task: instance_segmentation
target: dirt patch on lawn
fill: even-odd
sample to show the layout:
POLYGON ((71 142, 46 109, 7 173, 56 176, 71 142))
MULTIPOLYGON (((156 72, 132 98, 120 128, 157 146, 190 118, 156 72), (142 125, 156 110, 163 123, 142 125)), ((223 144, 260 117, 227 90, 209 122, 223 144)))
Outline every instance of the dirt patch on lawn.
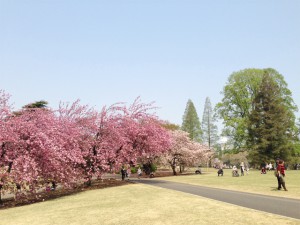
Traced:
POLYGON ((15 207, 22 206, 45 201, 71 195, 85 191, 89 190, 100 189, 125 185, 131 184, 130 182, 117 180, 115 179, 105 179, 101 180, 95 180, 93 181, 91 186, 81 185, 73 189, 57 189, 53 191, 46 191, 35 194, 37 195, 32 196, 28 196, 25 198, 21 198, 17 200, 16 200, 12 198, 8 199, 4 199, 0 205, 0 210, 15 207))

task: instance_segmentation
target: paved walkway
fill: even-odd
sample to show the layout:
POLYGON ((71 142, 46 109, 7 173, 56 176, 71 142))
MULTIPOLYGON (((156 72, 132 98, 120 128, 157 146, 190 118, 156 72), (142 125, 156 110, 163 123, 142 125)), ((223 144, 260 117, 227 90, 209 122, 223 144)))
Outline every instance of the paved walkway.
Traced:
POLYGON ((255 194, 243 192, 233 191, 208 187, 179 183, 153 179, 134 179, 133 182, 140 183, 175 190, 192 194, 216 200, 229 203, 236 205, 245 207, 257 210, 289 217, 300 219, 300 200, 294 199, 277 197, 255 194))

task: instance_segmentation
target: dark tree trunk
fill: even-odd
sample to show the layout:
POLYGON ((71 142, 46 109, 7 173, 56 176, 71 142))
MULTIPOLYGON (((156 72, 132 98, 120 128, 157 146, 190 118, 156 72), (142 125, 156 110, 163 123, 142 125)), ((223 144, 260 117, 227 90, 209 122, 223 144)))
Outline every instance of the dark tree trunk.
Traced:
POLYGON ((185 169, 184 165, 180 165, 180 173, 183 173, 185 169))
POLYGON ((55 181, 50 182, 52 183, 52 187, 51 187, 53 191, 56 190, 57 185, 55 181))
POLYGON ((92 181, 91 177, 87 177, 85 182, 83 183, 87 186, 90 187, 92 185, 92 181))
POLYGON ((2 188, 2 185, 0 185, 0 205, 2 205, 3 204, 1 192, 2 188))
POLYGON ((173 175, 177 175, 176 170, 176 166, 175 165, 171 165, 171 167, 173 171, 173 175))

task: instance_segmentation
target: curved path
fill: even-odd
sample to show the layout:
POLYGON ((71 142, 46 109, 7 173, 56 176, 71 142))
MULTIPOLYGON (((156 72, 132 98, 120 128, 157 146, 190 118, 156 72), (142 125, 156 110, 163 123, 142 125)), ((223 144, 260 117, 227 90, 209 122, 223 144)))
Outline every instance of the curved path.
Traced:
POLYGON ((166 181, 153 179, 134 179, 133 182, 139 183, 146 184, 169 189, 175 190, 192 194, 208 198, 241 206, 270 213, 277 214, 283 216, 291 217, 296 219, 300 219, 300 200, 287 198, 283 198, 263 195, 234 191, 208 187, 166 181))

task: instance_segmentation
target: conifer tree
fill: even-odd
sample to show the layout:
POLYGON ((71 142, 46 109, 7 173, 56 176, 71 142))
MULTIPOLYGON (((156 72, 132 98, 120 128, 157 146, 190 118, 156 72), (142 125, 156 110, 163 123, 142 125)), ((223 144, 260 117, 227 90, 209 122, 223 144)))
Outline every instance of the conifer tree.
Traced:
POLYGON ((213 111, 209 97, 207 97, 205 103, 204 110, 203 114, 202 121, 203 142, 209 146, 209 149, 211 146, 215 146, 217 143, 218 137, 218 133, 217 126, 214 124, 215 120, 213 116, 213 111))
POLYGON ((184 131, 188 132, 189 134, 190 139, 194 141, 201 142, 202 140, 201 135, 202 137, 202 133, 200 121, 194 105, 192 101, 189 99, 187 103, 185 111, 183 117, 183 121, 181 129, 184 131))
POLYGON ((253 109, 249 116, 248 127, 248 144, 250 151, 249 155, 255 165, 256 164, 272 160, 278 157, 284 160, 288 159, 292 150, 293 130, 295 118, 293 112, 290 110, 280 92, 280 87, 272 78, 269 73, 265 72, 258 92, 253 102, 253 109))

